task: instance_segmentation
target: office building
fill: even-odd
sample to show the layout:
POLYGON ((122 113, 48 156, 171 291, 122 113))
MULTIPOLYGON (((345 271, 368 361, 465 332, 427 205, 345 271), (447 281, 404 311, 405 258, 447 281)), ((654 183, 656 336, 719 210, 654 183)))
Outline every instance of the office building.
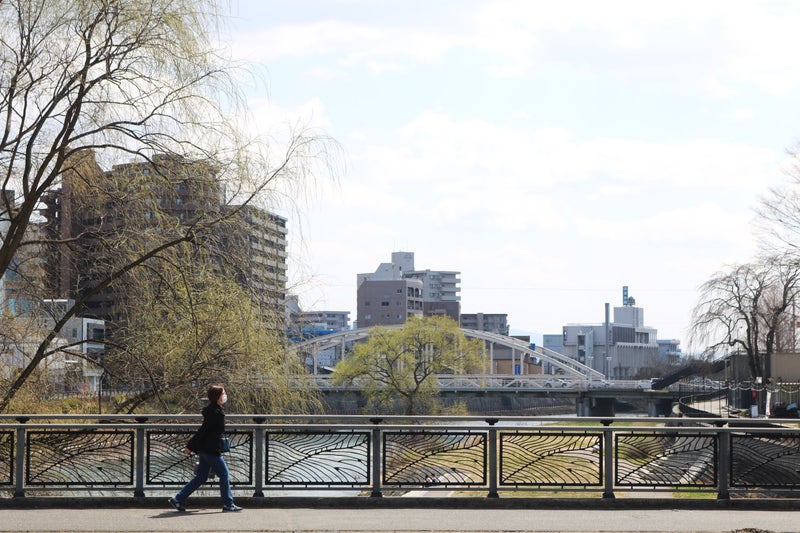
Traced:
POLYGON ((644 325, 644 309, 636 306, 634 298, 627 296, 627 287, 623 288, 623 306, 613 308, 613 318, 598 324, 570 324, 562 327, 562 353, 602 373, 610 379, 623 380, 651 377, 659 363, 659 347, 656 336, 658 330, 644 325))
MULTIPOLYGON (((50 369, 55 373, 65 390, 86 393, 95 393, 101 390, 104 371, 102 367, 94 362, 102 359, 105 354, 106 329, 104 320, 74 316, 68 320, 59 332, 59 339, 66 348, 50 364, 50 369)), ((51 299, 43 301, 43 309, 45 313, 45 322, 48 328, 54 327, 56 321, 60 320, 66 312, 74 306, 74 301, 59 299, 51 299)))
MULTIPOLYGON (((0 311, 12 316, 35 313, 43 296, 47 294, 42 287, 46 273, 45 254, 41 253, 43 248, 39 241, 42 237, 41 227, 37 222, 31 222, 26 229, 24 239, 27 243, 17 249, 5 272, 0 272, 0 311)), ((6 236, 10 230, 9 212, 18 208, 15 191, 11 190, 3 190, 0 205, 0 235, 6 236)))

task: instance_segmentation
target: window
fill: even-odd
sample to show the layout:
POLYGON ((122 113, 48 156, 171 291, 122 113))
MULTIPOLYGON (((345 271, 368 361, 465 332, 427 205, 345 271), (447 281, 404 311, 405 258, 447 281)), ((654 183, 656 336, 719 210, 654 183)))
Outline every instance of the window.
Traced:
POLYGON ((387 307, 389 306, 389 302, 387 301, 382 301, 381 304, 382 307, 387 307))

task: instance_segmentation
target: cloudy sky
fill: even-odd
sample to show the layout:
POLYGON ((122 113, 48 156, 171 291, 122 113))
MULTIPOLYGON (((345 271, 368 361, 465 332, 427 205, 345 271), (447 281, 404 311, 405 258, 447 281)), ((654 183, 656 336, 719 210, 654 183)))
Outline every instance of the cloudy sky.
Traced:
POLYGON ((395 251, 414 251, 417 269, 461 271, 462 312, 507 313, 513 334, 560 333, 564 323, 602 323, 605 302, 621 306, 623 284, 645 311, 645 324, 658 329, 659 337, 681 339, 684 351, 689 351, 687 329, 700 284, 724 266, 752 259, 757 242, 751 228, 756 204, 769 187, 786 182, 787 150, 796 147, 800 134, 800 3, 789 1, 690 1, 316 0, 231 0, 230 44, 236 57, 257 64, 266 84, 249 92, 250 106, 263 127, 303 123, 337 140, 345 155, 336 181, 323 179, 296 212, 287 212, 292 240, 290 277, 304 309, 356 311, 356 273, 373 271, 395 251))

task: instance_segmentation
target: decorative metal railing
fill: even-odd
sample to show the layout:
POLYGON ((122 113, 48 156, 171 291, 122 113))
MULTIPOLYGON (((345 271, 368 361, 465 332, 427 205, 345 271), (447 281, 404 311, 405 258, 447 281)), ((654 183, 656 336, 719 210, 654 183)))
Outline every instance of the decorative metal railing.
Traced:
MULTIPOLYGON (((757 491, 800 493, 800 425, 795 420, 668 418, 609 418, 463 417, 343 417, 228 415, 231 450, 226 456, 234 491, 260 497, 301 489, 303 493, 334 490, 379 497, 387 490, 478 491, 495 498, 508 491, 583 491, 613 498, 620 491, 711 492, 721 499, 757 491)), ((67 491, 78 496, 129 492, 135 496, 175 491, 191 477, 194 459, 184 454, 184 445, 199 423, 198 416, 134 416, 5 415, 0 417, 0 489, 18 497, 67 491)))

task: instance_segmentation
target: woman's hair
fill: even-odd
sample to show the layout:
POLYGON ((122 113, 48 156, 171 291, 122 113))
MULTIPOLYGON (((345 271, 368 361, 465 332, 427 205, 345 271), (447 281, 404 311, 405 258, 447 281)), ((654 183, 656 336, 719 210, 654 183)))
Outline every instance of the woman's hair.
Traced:
POLYGON ((214 384, 209 387, 207 395, 210 404, 216 404, 221 395, 223 394, 224 388, 221 384, 214 384))

